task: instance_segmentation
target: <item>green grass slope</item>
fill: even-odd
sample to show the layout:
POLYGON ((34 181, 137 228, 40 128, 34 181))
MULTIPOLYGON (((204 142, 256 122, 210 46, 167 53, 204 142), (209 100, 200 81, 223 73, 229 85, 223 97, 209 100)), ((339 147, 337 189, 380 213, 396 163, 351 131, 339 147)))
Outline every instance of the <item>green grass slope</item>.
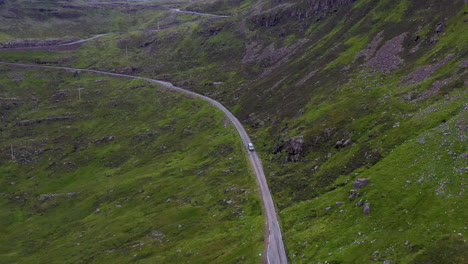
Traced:
POLYGON ((2 66, 0 76, 1 155, 0 160, 0 263, 259 263, 263 245, 264 221, 253 175, 244 156, 244 149, 235 130, 219 111, 203 102, 164 90, 142 81, 110 78, 87 74, 76 74, 58 71, 13 69, 2 66))
MULTIPOLYGON (((452 117, 408 139, 384 155, 374 166, 362 168, 341 176, 332 183, 329 191, 312 199, 294 204, 281 212, 284 225, 288 227, 285 235, 290 255, 296 263, 310 263, 314 261, 333 263, 363 263, 388 260, 398 263, 465 263, 467 259, 466 227, 467 207, 465 202, 466 170, 468 155, 466 130, 468 117, 466 110, 461 110, 452 117), (358 178, 366 178, 370 180, 370 185, 356 191, 361 195, 353 198, 353 182, 358 178), (363 214, 362 203, 370 203, 370 215, 363 214)), ((400 126, 396 130, 411 130, 423 119, 435 119, 447 116, 446 112, 467 100, 467 93, 448 98, 438 105, 441 109, 427 109, 400 126)), ((390 131, 384 136, 389 137, 401 135, 402 131, 390 131)), ((360 146, 356 144, 351 147, 350 152, 355 152, 360 146)))
MULTIPOLYGON (((75 51, 0 53, 2 60, 67 65, 156 77, 199 92, 222 101, 247 125, 263 161, 271 189, 280 212, 288 255, 292 263, 369 263, 389 261, 393 263, 467 263, 465 186, 468 163, 466 116, 468 51, 467 16, 468 5, 463 1, 396 1, 382 0, 330 1, 303 0, 299 1, 243 1, 239 3, 240 15, 232 18, 193 21, 159 32, 138 32, 108 37, 85 44, 75 51), (353 183, 357 178, 368 178, 370 183, 349 198, 353 183), (362 206, 365 202, 370 204, 370 214, 364 214, 362 206)), ((210 5, 194 5, 200 11, 218 6, 221 11, 231 7, 221 1, 212 1, 210 5)))

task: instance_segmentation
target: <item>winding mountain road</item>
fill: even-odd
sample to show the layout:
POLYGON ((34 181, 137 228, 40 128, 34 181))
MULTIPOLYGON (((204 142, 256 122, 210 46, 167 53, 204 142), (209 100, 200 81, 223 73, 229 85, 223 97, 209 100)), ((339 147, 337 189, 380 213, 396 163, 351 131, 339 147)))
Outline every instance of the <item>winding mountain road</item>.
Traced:
MULTIPOLYGON (((264 257, 266 263, 271 264, 287 264, 287 258, 283 242, 279 223, 272 197, 268 187, 261 160, 255 151, 248 151, 248 155, 255 174, 263 202, 264 211, 266 216, 266 224, 267 230, 266 237, 266 247, 264 257)), ((168 82, 143 77, 93 70, 54 66, 48 66, 16 63, 0 62, 0 65, 5 65, 13 67, 36 69, 55 69, 78 73, 83 72, 93 73, 107 76, 128 78, 145 80, 146 81, 159 84, 170 90, 179 92, 203 99, 223 111, 233 124, 237 130, 245 146, 251 141, 246 131, 238 119, 225 107, 222 104, 215 100, 200 94, 177 87, 168 82)))

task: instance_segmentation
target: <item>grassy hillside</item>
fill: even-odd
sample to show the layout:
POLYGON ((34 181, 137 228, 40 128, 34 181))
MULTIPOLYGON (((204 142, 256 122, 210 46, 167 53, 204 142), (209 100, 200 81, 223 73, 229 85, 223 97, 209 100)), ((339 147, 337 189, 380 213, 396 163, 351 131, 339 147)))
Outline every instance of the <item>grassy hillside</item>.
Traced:
POLYGON ((184 8, 186 4, 182 1, 148 1, 142 2, 122 1, 118 2, 100 1, 55 1, 47 0, 43 1, 5 0, 0 2, 0 40, 23 39, 41 39, 71 37, 86 38, 97 34, 147 29, 157 29, 158 25, 164 27, 186 20, 190 20, 197 17, 187 15, 179 15, 169 9, 174 8, 184 8))
POLYGON ((130 81, 86 74, 75 74, 66 72, 13 69, 2 66, 0 76, 0 104, 1 132, 0 179, 0 263, 258 263, 263 249, 263 218, 254 180, 243 154, 244 149, 235 130, 219 111, 203 102, 159 89, 151 84, 136 80, 130 81))
MULTIPOLYGON (((362 168, 341 176, 332 184, 327 192, 312 199, 294 204, 281 212, 287 230, 285 234, 289 251, 294 263, 310 263, 311 260, 332 263, 363 263, 390 260, 394 263, 466 263, 468 248, 466 241, 466 219, 468 215, 465 195, 467 160, 467 136, 466 131, 468 116, 467 111, 462 111, 431 129, 427 129, 394 148, 372 167, 362 168), (370 185, 353 192, 353 182, 358 178, 370 179, 370 185), (370 214, 363 214, 363 203, 370 204, 370 214), (356 198, 351 193, 360 193, 356 198)), ((421 119, 430 119, 467 100, 466 95, 450 102, 445 101, 447 108, 429 115, 430 108, 416 118, 408 121, 410 127, 400 129, 410 130, 421 119)), ((391 138, 392 132, 386 135, 391 138)), ((358 149, 358 145, 350 148, 358 149)))
POLYGON ((465 188, 468 162, 466 113, 468 52, 467 17, 468 5, 463 1, 414 1, 362 0, 325 1, 304 0, 300 1, 243 1, 237 6, 218 1, 193 6, 193 10, 210 10, 217 5, 220 10, 243 13, 231 18, 194 21, 158 32, 138 32, 109 36, 86 44, 74 51, 48 52, 44 51, 0 53, 1 60, 47 63, 108 70, 164 79, 222 101, 247 125, 264 163, 270 186, 279 209, 288 255, 292 263, 371 263, 375 261, 397 263, 463 263, 467 261, 465 188), (354 181, 363 177, 370 182, 363 188, 352 191, 354 181), (363 213, 365 203, 371 209, 367 215, 363 213))
MULTIPOLYGON (((348 7, 336 9, 334 13, 322 15, 319 21, 309 25, 291 16, 273 27, 263 27, 271 35, 288 32, 291 38, 306 40, 298 48, 288 43, 277 45, 289 48, 287 61, 266 62, 274 70, 270 73, 259 67, 260 80, 252 83, 248 93, 261 94, 264 100, 256 104, 257 98, 247 95, 239 100, 244 118, 258 135, 257 146, 263 146, 264 156, 277 203, 280 207, 288 254, 293 263, 370 263, 375 261, 397 263, 465 263, 467 259, 466 227, 467 207, 463 202, 465 195, 467 156, 466 103, 468 99, 466 63, 468 38, 462 32, 466 31, 466 6, 461 3, 404 1, 358 1, 348 7), (371 183, 362 189, 352 191, 354 181, 359 178, 369 179, 371 183), (291 142, 296 137, 302 137, 303 143, 299 148, 293 148, 291 142), (305 30, 297 32, 285 31, 293 23, 305 30), (370 204, 370 214, 363 214, 364 203, 370 204)), ((275 15, 263 14, 267 19, 275 15)))

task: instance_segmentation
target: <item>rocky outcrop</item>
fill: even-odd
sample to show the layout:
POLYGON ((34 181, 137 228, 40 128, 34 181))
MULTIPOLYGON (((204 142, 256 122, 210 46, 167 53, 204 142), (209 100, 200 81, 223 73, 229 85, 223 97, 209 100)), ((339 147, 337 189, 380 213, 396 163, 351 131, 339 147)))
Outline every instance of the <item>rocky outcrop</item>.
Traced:
POLYGON ((368 184, 369 184, 370 180, 366 178, 360 178, 356 180, 355 181, 353 184, 353 189, 360 189, 364 187, 368 184))
POLYGON ((448 54, 445 58, 433 64, 424 66, 419 68, 413 72, 402 79, 402 81, 406 83, 408 85, 423 81, 430 77, 431 75, 449 61, 454 57, 454 54, 448 54))
POLYGON ((282 152, 282 150, 286 150, 287 155, 288 153, 287 161, 296 162, 300 160, 300 158, 304 151, 304 138, 301 136, 295 136, 286 141, 285 143, 278 148, 277 152, 282 152))
POLYGON ((426 99, 431 97, 438 93, 443 86, 445 86, 450 83, 453 79, 454 78, 449 78, 444 80, 438 81, 436 81, 433 83, 431 88, 423 92, 415 99, 411 101, 411 102, 415 103, 426 99))
POLYGON ((349 200, 353 200, 361 195, 360 194, 360 193, 355 190, 356 189, 351 189, 349 193, 348 201, 349 200))
POLYGON ((342 139, 338 141, 335 144, 335 148, 338 149, 344 148, 352 144, 352 140, 351 139, 347 139, 347 140, 342 139))
POLYGON ((390 72, 394 70, 398 69, 403 62, 399 55, 403 49, 402 44, 405 38, 407 37, 408 33, 406 32, 399 35, 388 41, 376 52, 375 56, 366 63, 366 65, 378 71, 383 72, 390 72))
POLYGON ((363 209, 363 213, 366 214, 370 214, 370 203, 364 203, 363 209))
POLYGON ((445 23, 440 22, 438 23, 437 24, 435 29, 435 33, 438 34, 443 32, 443 30, 444 32, 446 27, 445 23))

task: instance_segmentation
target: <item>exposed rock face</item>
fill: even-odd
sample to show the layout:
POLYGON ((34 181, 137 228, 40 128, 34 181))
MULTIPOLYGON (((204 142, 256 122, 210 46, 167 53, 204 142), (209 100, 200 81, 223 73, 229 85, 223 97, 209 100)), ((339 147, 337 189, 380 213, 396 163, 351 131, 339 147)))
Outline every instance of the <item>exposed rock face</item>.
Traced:
POLYGON ((353 189, 359 189, 365 187, 370 181, 369 179, 365 178, 360 178, 356 180, 355 181, 353 184, 353 189))
POLYGON ((424 66, 416 70, 402 79, 402 81, 405 81, 407 85, 413 84, 427 79, 428 78, 436 71, 454 57, 454 54, 448 54, 445 58, 434 64, 424 66))
POLYGON ((111 136, 107 137, 103 137, 94 141, 93 143, 97 144, 100 143, 105 143, 112 142, 115 138, 114 136, 111 136))
POLYGON ((374 57, 367 62, 366 65, 376 69, 382 72, 390 72, 399 68, 403 61, 399 56, 399 54, 402 50, 402 44, 408 33, 406 32, 386 42, 377 52, 374 57))
POLYGON ((464 68, 462 69, 468 68, 468 60, 463 61, 460 65, 460 68, 464 68))
POLYGON ((442 87, 446 85, 453 80, 453 78, 449 78, 441 81, 436 81, 432 84, 432 88, 429 89, 425 91, 417 98, 411 101, 413 102, 417 102, 428 98, 436 94, 442 87))
POLYGON ((365 60, 368 61, 375 53, 377 49, 379 44, 382 42, 383 38, 382 36, 383 32, 383 30, 376 35, 366 49, 361 50, 361 51, 356 54, 355 59, 359 58, 360 57, 365 57, 365 60))
POLYGON ((261 54, 258 54, 261 47, 256 45, 258 44, 254 42, 250 43, 247 43, 246 46, 246 51, 242 61, 243 64, 250 63, 256 61, 260 55, 261 54))
POLYGON ((304 149, 304 138, 301 136, 297 136, 291 138, 283 144, 282 148, 285 149, 288 154, 288 161, 296 162, 299 161, 300 155, 303 153, 304 149))

